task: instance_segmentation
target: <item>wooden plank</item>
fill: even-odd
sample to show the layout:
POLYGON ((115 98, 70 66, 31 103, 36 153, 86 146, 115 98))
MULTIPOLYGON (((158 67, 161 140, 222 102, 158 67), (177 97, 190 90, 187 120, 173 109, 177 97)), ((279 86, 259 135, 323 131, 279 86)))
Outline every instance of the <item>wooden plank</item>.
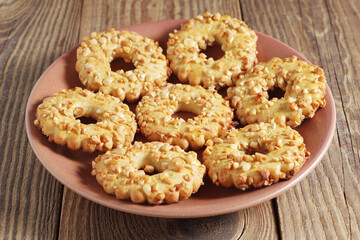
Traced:
POLYGON ((137 239, 241 239, 254 239, 254 237, 261 239, 277 239, 276 232, 274 225, 275 220, 272 211, 271 201, 242 211, 224 215, 212 217, 187 219, 169 219, 140 216, 113 210, 99 205, 81 197, 67 189, 64 193, 59 239, 64 239, 137 239))
POLYGON ((338 109, 342 108, 342 112, 338 116, 338 132, 339 144, 341 147, 342 170, 343 174, 342 178, 343 184, 343 198, 345 202, 347 212, 345 216, 348 220, 347 228, 348 232, 348 236, 352 239, 360 239, 360 179, 359 175, 360 169, 360 105, 357 98, 360 94, 360 85, 359 80, 360 70, 358 66, 360 65, 360 57, 358 53, 360 52, 360 33, 359 29, 360 23, 360 2, 355 0, 350 1, 325 1, 325 5, 329 13, 329 19, 331 26, 333 40, 337 47, 333 56, 334 59, 339 59, 338 63, 333 65, 333 70, 337 76, 336 86, 338 89, 341 100, 341 105, 338 109))
POLYGON ((245 0, 241 1, 244 17, 253 28, 276 38, 299 50, 312 62, 320 66, 324 69, 328 82, 333 94, 337 110, 337 131, 328 153, 317 168, 304 180, 294 188, 281 196, 277 200, 279 215, 281 237, 285 239, 335 239, 359 239, 359 222, 360 208, 358 199, 360 198, 359 179, 359 124, 359 105, 355 97, 359 95, 360 83, 356 80, 359 73, 358 67, 360 60, 359 53, 359 1, 252 1, 245 0))
MULTIPOLYGON (((236 239, 252 239, 259 236, 263 239, 277 239, 276 222, 271 201, 239 212, 222 216, 196 219, 166 219, 138 216, 120 212, 100 206, 85 199, 65 188, 59 234, 60 238, 70 238, 76 236, 76 239, 87 239, 91 238, 100 239, 118 238, 125 239, 236 239)), ((208 11, 228 14, 234 17, 241 18, 241 13, 238 1, 209 1, 184 1, 180 0, 168 1, 119 1, 114 5, 109 1, 85 0, 83 7, 80 36, 87 36, 94 31, 102 31, 112 27, 117 28, 138 23, 168 19, 187 19, 208 11)))
POLYGON ((221 239, 222 235, 226 239, 232 238, 237 230, 237 226, 235 227, 239 222, 237 213, 229 214, 219 217, 213 217, 200 219, 169 219, 146 217, 116 211, 96 204, 66 190, 64 196, 64 201, 60 232, 60 239, 70 239, 75 237, 77 239, 167 239, 221 239), (67 211, 70 209, 74 211, 67 211))
POLYGON ((0 120, 1 124, 0 133, 0 223, 0 238, 8 239, 17 238, 53 239, 57 237, 62 193, 62 187, 41 165, 33 153, 26 137, 24 121, 26 102, 32 88, 38 78, 51 62, 77 42, 78 34, 76 30, 69 31, 69 25, 74 29, 79 29, 79 17, 81 5, 75 2, 55 1, 24 1, 2 1, 0 8, 0 70, 1 74, 0 89, 0 120))
POLYGON ((160 1, 154 0, 128 1, 118 1, 114 4, 115 1, 107 0, 108 1, 94 0, 85 0, 84 3, 82 15, 80 36, 89 36, 92 31, 104 31, 112 27, 115 28, 137 24, 145 22, 157 21, 167 19, 188 19, 208 11, 215 13, 218 12, 225 14, 241 19, 241 14, 239 4, 239 2, 234 0, 228 1, 215 1, 205 0, 207 1, 176 0, 168 1, 164 0, 160 1))

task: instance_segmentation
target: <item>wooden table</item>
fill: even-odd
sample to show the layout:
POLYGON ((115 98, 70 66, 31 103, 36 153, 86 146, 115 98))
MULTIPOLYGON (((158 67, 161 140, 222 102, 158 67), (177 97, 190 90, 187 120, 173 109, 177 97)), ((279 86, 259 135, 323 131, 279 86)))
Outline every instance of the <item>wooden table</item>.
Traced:
POLYGON ((360 239, 360 104, 357 99, 360 95, 360 1, 312 0, 303 1, 287 0, 223 0, 219 1, 201 0, 134 0, 106 1, 94 0, 72 1, 0 0, 0 98, 1 102, 0 115, 1 124, 0 133, 0 238, 69 239, 274 239, 360 239), (70 191, 50 175, 36 158, 27 139, 24 122, 26 103, 32 88, 43 71, 59 56, 79 43, 82 36, 88 36, 93 31, 100 31, 145 22, 167 19, 188 19, 207 11, 230 15, 243 20, 252 28, 276 38, 298 50, 312 62, 323 68, 334 97, 337 110, 337 120, 335 136, 325 157, 312 173, 290 190, 276 198, 254 207, 226 215, 196 219, 166 219, 138 216, 113 210, 94 203, 70 191))

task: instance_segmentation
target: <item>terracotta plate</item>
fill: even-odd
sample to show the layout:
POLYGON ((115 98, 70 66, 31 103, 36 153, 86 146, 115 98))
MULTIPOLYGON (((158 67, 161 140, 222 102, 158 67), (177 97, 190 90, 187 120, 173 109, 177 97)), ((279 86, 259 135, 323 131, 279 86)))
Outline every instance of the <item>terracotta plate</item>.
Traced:
MULTIPOLYGON (((228 189, 214 186, 206 177, 205 183, 195 195, 188 199, 175 204, 168 204, 156 206, 134 204, 129 201, 120 201, 113 196, 105 193, 94 177, 90 174, 91 168, 91 162, 99 153, 88 154, 81 151, 72 151, 64 147, 48 142, 47 138, 35 127, 33 123, 37 106, 47 97, 58 91, 78 86, 82 86, 79 80, 78 75, 74 68, 76 59, 76 47, 63 55, 58 59, 44 72, 35 85, 28 100, 26 116, 26 127, 29 140, 36 155, 47 170, 64 185, 85 198, 105 206, 122 211, 135 214, 158 217, 181 218, 203 217, 224 214, 250 207, 273 198, 292 187, 307 175, 320 161, 326 152, 332 139, 335 127, 335 108, 333 98, 328 86, 326 97, 327 104, 325 108, 318 110, 314 118, 306 121, 297 129, 305 139, 306 146, 311 153, 311 157, 297 174, 290 181, 284 181, 269 187, 243 192, 233 188, 228 189)), ((169 33, 180 26, 184 21, 180 20, 168 20, 156 22, 146 23, 122 28, 122 30, 131 30, 159 41, 161 46, 165 46, 169 33)), ((296 55, 301 59, 305 59, 298 52, 277 40, 263 34, 257 33, 259 37, 258 43, 259 61, 266 61, 275 56, 283 58, 296 55)))

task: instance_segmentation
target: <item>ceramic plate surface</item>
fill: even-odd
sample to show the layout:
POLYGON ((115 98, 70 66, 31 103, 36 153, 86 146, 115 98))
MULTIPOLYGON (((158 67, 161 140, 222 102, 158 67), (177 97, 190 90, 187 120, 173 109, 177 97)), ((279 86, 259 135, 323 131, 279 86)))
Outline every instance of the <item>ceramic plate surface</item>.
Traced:
MULTIPOLYGON (((174 204, 166 204, 155 206, 134 204, 129 201, 117 200, 115 196, 106 194, 91 173, 91 162, 99 153, 88 154, 81 151, 72 151, 64 147, 48 142, 47 138, 33 124, 37 107, 43 99, 63 89, 67 89, 82 85, 75 70, 76 54, 76 47, 60 57, 44 72, 35 85, 28 100, 26 112, 26 124, 27 134, 31 145, 36 155, 45 168, 58 180, 67 187, 78 194, 97 203, 120 211, 147 216, 174 218, 187 218, 211 216, 229 213, 253 206, 273 198, 292 187, 310 173, 323 157, 327 150, 333 137, 335 126, 335 107, 333 98, 328 86, 326 90, 326 106, 318 111, 313 119, 305 120, 300 127, 296 128, 304 138, 307 149, 311 152, 311 158, 307 160, 301 169, 291 180, 283 181, 268 187, 243 192, 234 188, 227 189, 213 185, 209 179, 205 177, 205 185, 201 187, 197 193, 188 199, 174 204)), ((153 22, 130 26, 120 29, 135 31, 142 35, 157 40, 164 49, 170 32, 179 27, 183 20, 164 20, 166 21, 153 22)), ((283 43, 264 34, 257 33, 259 38, 258 43, 258 61, 267 61, 276 56, 282 58, 289 57, 295 55, 301 59, 305 60, 301 54, 283 43)))

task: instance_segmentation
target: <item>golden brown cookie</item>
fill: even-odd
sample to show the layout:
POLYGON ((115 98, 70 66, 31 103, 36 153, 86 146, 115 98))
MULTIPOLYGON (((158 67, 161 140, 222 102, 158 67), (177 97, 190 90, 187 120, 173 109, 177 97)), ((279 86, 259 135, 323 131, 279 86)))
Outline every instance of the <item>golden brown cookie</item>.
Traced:
POLYGON ((157 142, 150 142, 146 143, 136 142, 132 145, 115 149, 97 157, 93 163, 92 175, 95 175, 97 180, 103 187, 106 192, 110 194, 114 194, 118 199, 129 199, 136 203, 142 203, 147 202, 151 204, 160 204, 164 202, 171 203, 179 201, 179 199, 186 199, 196 192, 203 183, 203 177, 205 173, 205 166, 200 163, 195 152, 186 152, 179 147, 165 143, 157 142))
POLYGON ((242 190, 246 190, 252 186, 256 188, 270 185, 277 182, 281 179, 289 179, 299 170, 310 154, 306 149, 301 135, 296 131, 287 126, 280 127, 273 123, 261 123, 257 124, 251 124, 241 129, 231 131, 224 139, 216 138, 207 142, 207 147, 203 154, 203 158, 204 164, 207 168, 209 177, 217 185, 221 185, 225 187, 230 187, 234 186, 242 190))
POLYGON ((98 33, 95 32, 91 34, 91 39, 85 37, 77 51, 77 56, 76 69, 79 73, 79 77, 82 83, 88 88, 94 91, 98 91, 115 96, 123 100, 125 99, 130 102, 134 102, 147 92, 152 90, 155 87, 163 86, 170 74, 170 70, 168 67, 168 62, 165 56, 162 52, 162 48, 158 46, 158 43, 151 39, 142 36, 134 32, 124 31, 117 31, 111 28, 109 31, 98 33), (121 70, 114 72, 111 69, 110 62, 117 58, 122 58, 127 62, 132 62, 136 68, 125 72, 121 70))
POLYGON ((325 102, 326 80, 322 69, 314 65, 309 64, 304 61, 299 60, 295 57, 282 59, 278 58, 274 58, 267 62, 258 64, 244 76, 239 78, 236 82, 236 86, 228 89, 228 98, 230 98, 232 106, 236 108, 236 114, 243 125, 248 124, 262 122, 274 122, 281 125, 284 124, 293 127, 300 125, 304 118, 312 118, 319 107, 325 107, 325 102), (268 91, 276 88, 280 88, 286 93, 281 99, 277 98, 269 99, 268 91))
POLYGON ((119 147, 132 141, 136 132, 137 126, 134 114, 131 112, 126 104, 121 103, 119 99, 111 96, 100 93, 94 93, 88 90, 79 88, 63 90, 46 99, 37 107, 35 125, 39 127, 48 138, 50 142, 54 142, 61 145, 67 145, 70 149, 75 150, 82 149, 87 152, 92 152, 96 150, 102 151, 106 151, 118 146, 119 147), (78 117, 89 117, 98 121, 94 124, 82 124, 78 117))
POLYGON ((181 82, 193 85, 201 85, 206 88, 217 88, 234 85, 232 79, 244 73, 251 68, 257 63, 256 53, 257 55, 256 46, 257 36, 255 32, 247 27, 245 23, 228 15, 212 14, 208 12, 197 17, 182 25, 180 30, 176 30, 171 34, 167 44, 167 56, 171 63, 170 67, 177 76, 181 82), (225 52, 224 56, 217 60, 208 57, 204 54, 199 52, 215 44, 221 45, 222 50, 225 52))
POLYGON ((231 123, 233 116, 233 110, 229 107, 229 103, 220 95, 214 90, 207 90, 200 86, 194 86, 178 84, 168 84, 166 87, 157 89, 143 97, 136 108, 136 117, 142 134, 152 141, 156 141, 167 142, 174 145, 177 145, 184 149, 190 148, 193 149, 198 149, 204 146, 206 140, 216 137, 225 127, 231 123), (196 114, 197 116, 186 121, 182 118, 172 117, 173 114, 180 111, 186 111, 196 114))

